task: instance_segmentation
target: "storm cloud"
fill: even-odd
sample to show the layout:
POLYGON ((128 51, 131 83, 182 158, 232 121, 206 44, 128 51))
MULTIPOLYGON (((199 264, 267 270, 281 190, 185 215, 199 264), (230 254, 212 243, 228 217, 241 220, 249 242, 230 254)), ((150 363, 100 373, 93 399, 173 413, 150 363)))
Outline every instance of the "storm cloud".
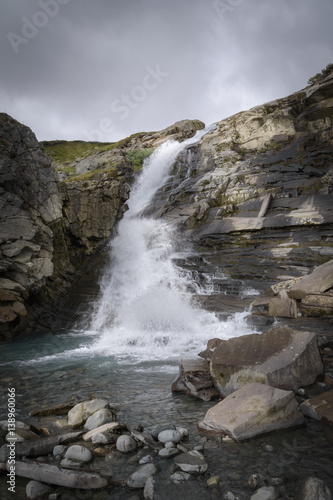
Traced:
POLYGON ((32 128, 39 140, 62 139, 114 141, 136 132, 162 129, 181 119, 197 118, 209 124, 242 110, 291 93, 306 86, 307 80, 333 61, 332 0, 149 0, 0 0, 1 54, 0 109, 32 128))

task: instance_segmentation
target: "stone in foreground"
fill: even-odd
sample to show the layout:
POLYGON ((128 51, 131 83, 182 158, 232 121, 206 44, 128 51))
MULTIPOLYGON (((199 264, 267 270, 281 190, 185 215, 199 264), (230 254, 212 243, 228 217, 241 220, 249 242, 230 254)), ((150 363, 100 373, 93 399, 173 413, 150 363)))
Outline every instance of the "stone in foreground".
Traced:
POLYGON ((311 294, 314 292, 324 292, 333 287, 333 260, 331 260, 318 267, 309 275, 305 276, 294 285, 292 287, 288 293, 289 297, 295 299, 303 299, 307 295, 311 294))
POLYGON ((310 417, 318 420, 322 420, 327 423, 333 425, 333 390, 329 391, 309 399, 304 402, 300 405, 300 409, 303 414, 310 417))
POLYGON ((29 461, 16 461, 15 467, 16 467, 15 471, 18 476, 28 478, 45 483, 71 488, 90 489, 99 489, 107 486, 107 480, 96 473, 92 473, 62 469, 54 465, 43 464, 41 463, 29 461))
POLYGON ((218 397, 218 392, 213 383, 209 368, 209 361, 202 359, 182 359, 179 369, 179 374, 173 383, 171 388, 172 392, 179 392, 191 395, 205 401, 210 401, 210 400, 218 397))
POLYGON ((297 402, 292 391, 286 391, 258 383, 250 383, 227 397, 221 402, 208 410, 202 422, 199 423, 199 428, 209 431, 226 433, 235 440, 239 441, 272 431, 299 425, 304 423, 304 419, 299 410, 297 402))
POLYGON ((314 383, 317 377, 323 373, 324 368, 318 348, 316 334, 311 332, 299 331, 285 327, 271 329, 261 334, 252 334, 230 339, 217 346, 213 354, 210 368, 213 380, 221 395, 225 397, 249 383, 254 382, 270 385, 277 388, 296 391, 300 387, 314 383))
POLYGON ((208 465, 205 461, 203 455, 199 451, 193 450, 185 453, 183 453, 174 459, 174 461, 179 468, 184 472, 198 474, 204 473, 208 469, 208 465))

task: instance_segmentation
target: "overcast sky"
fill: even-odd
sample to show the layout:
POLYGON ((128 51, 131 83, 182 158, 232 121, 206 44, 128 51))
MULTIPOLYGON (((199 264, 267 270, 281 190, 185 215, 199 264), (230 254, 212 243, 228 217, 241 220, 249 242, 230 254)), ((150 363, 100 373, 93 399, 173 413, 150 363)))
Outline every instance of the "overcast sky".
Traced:
POLYGON ((32 128, 39 140, 64 139, 114 141, 140 131, 160 130, 183 118, 197 118, 209 124, 258 104, 287 95, 306 86, 308 79, 333 61, 333 0, 0 0, 0 69, 0 109, 32 128))

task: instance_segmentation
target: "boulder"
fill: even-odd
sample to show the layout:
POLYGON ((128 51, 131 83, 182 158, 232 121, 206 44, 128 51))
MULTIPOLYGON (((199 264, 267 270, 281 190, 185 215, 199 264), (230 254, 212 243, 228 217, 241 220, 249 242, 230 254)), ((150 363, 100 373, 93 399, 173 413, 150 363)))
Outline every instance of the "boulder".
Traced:
POLYGON ((301 302, 300 309, 301 313, 306 316, 333 316, 333 294, 331 293, 329 294, 311 294, 304 297, 301 302))
POLYGON ((235 441, 239 441, 276 430, 299 425, 304 423, 304 418, 298 409, 298 404, 292 391, 286 391, 258 383, 253 382, 243 387, 227 397, 222 401, 208 410, 204 418, 199 424, 199 428, 217 433, 224 433, 232 437, 235 441))
POLYGON ((194 396, 205 401, 218 398, 219 394, 213 383, 209 368, 209 361, 204 359, 182 359, 179 370, 179 374, 173 383, 171 388, 172 392, 180 392, 194 396))
POLYGON ((175 464, 184 472, 196 474, 202 474, 207 470, 208 466, 203 456, 198 450, 193 450, 182 454, 174 458, 175 464))
POLYGON ((333 260, 331 260, 318 267, 309 275, 305 276, 301 279, 294 285, 290 289, 288 293, 290 298, 299 299, 303 299, 307 295, 313 294, 315 292, 324 292, 333 287, 333 260))
POLYGON ((60 468, 58 466, 29 461, 16 461, 15 468, 15 473, 19 476, 32 479, 46 483, 70 488, 89 489, 99 489, 107 486, 107 480, 96 473, 90 473, 86 472, 69 470, 60 468))
POLYGON ((329 391, 309 399, 305 401, 300 405, 300 409, 303 414, 310 417, 315 419, 320 420, 331 425, 333 424, 333 390, 329 391))
POLYGON ((294 500, 332 500, 332 495, 331 491, 324 482, 324 481, 316 477, 309 477, 303 481, 297 494, 294 500))
POLYGON ((230 339, 216 348, 213 354, 210 369, 213 380, 221 395, 225 397, 234 391, 251 382, 258 382, 282 389, 296 391, 299 387, 312 384, 323 371, 323 365, 318 348, 315 333, 294 330, 286 327, 280 327, 272 329, 261 334, 252 334, 230 339))

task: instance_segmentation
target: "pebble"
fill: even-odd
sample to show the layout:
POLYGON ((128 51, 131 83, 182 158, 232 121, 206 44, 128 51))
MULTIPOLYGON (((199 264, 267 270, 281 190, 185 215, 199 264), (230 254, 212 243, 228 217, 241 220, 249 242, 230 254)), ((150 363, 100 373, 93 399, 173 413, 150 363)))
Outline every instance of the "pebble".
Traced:
POLYGON ((128 453, 137 449, 137 444, 135 440, 130 436, 125 434, 120 436, 117 440, 116 445, 117 450, 123 453, 128 453))
POLYGON ((53 448, 53 456, 59 456, 63 455, 66 451, 68 447, 63 445, 58 445, 53 448))
POLYGON ((276 500, 279 496, 279 494, 276 488, 272 486, 267 486, 269 487, 262 487, 257 490, 250 498, 250 500, 276 500))
POLYGON ((181 440, 181 435, 179 431, 175 430, 172 430, 168 429, 170 430, 165 430, 159 433, 158 436, 158 441, 165 443, 171 441, 176 444, 180 442, 181 440))
POLYGON ((217 475, 215 476, 210 477, 207 481, 207 485, 210 486, 214 486, 218 485, 219 481, 219 476, 217 475))
POLYGON ((35 500, 39 499, 44 498, 52 493, 53 489, 51 487, 44 484, 38 481, 32 480, 27 484, 26 489, 26 495, 29 500, 35 500))
POLYGON ((177 448, 163 448, 159 451, 158 455, 165 458, 169 458, 178 454, 179 452, 177 448))
POLYGON ((128 487, 133 488, 144 488, 147 479, 155 474, 157 470, 155 465, 151 463, 149 463, 139 467, 136 471, 129 476, 126 483, 128 487))
POLYGON ((85 446, 79 445, 71 445, 67 450, 65 454, 65 459, 70 460, 87 463, 93 460, 93 453, 87 448, 85 446))
POLYGON ((180 455, 174 459, 176 464, 182 471, 192 473, 203 473, 208 469, 208 465, 205 461, 203 455, 198 451, 194 450, 189 452, 180 455))
POLYGON ((180 483, 182 481, 188 480, 191 476, 190 474, 180 471, 182 472, 177 472, 173 473, 170 477, 171 480, 176 483, 180 483))
POLYGON ((171 441, 169 441, 165 443, 164 446, 166 448, 173 448, 175 447, 175 443, 171 441))

